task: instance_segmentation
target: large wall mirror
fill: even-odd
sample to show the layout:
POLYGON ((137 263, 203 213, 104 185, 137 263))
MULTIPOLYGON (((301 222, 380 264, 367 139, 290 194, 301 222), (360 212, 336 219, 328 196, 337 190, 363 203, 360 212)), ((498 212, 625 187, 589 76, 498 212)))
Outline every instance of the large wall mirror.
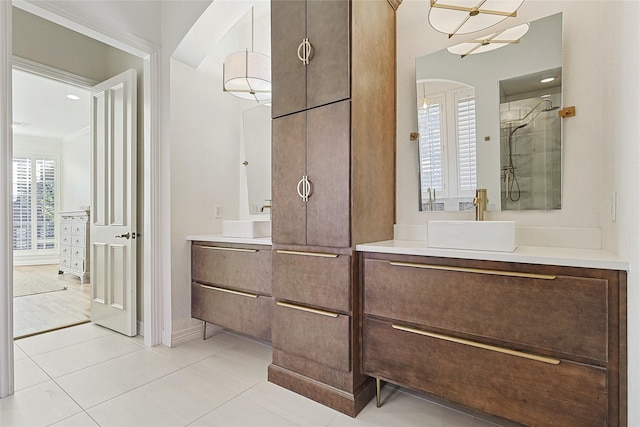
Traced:
POLYGON ((488 50, 489 43, 463 43, 463 54, 445 49, 416 59, 417 109, 419 129, 420 175, 420 211, 450 211, 473 210, 472 201, 476 188, 487 188, 489 201, 488 210, 560 209, 561 205, 561 120, 558 113, 562 100, 562 14, 557 14, 524 24, 526 34, 494 50, 488 50))
POLYGON ((249 201, 249 210, 251 214, 269 213, 271 197, 271 107, 264 105, 260 105, 247 110, 243 111, 243 125, 246 175, 249 201))

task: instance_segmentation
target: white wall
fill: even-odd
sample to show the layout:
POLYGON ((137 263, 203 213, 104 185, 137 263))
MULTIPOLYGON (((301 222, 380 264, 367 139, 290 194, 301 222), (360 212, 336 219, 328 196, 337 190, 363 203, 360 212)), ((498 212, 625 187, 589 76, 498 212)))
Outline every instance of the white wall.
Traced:
MULTIPOLYGON (((517 17, 492 28, 501 29, 563 11, 564 25, 563 106, 576 105, 577 116, 564 120, 563 148, 563 205, 561 211, 488 212, 489 219, 512 220, 526 226, 591 227, 601 228, 603 248, 628 259, 630 264, 628 275, 629 426, 640 425, 640 407, 633 403, 640 400, 640 293, 638 286, 640 275, 639 171, 640 152, 638 145, 640 130, 637 111, 640 100, 639 80, 640 1, 563 1, 529 0, 522 5, 517 17), (617 218, 614 223, 610 218, 609 198, 612 191, 617 193, 617 218)), ((472 219, 473 213, 418 213, 417 146, 407 136, 416 129, 414 58, 457 44, 457 38, 450 39, 431 29, 427 23, 428 3, 421 0, 404 0, 397 14, 398 48, 397 216, 397 224, 425 224, 430 219, 454 218, 472 219)))
POLYGON ((67 140, 61 144, 62 151, 61 160, 61 188, 62 202, 59 210, 76 210, 83 206, 91 206, 91 200, 90 182, 91 152, 91 142, 89 128, 87 130, 67 140))

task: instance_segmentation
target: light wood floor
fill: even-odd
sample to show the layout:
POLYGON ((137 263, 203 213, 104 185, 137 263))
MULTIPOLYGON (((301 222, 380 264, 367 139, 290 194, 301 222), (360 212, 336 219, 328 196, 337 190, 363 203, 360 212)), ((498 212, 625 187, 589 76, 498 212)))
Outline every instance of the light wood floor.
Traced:
POLYGON ((67 289, 62 291, 16 297, 13 301, 14 316, 14 339, 58 328, 89 321, 90 317, 90 284, 86 282, 82 285, 78 277, 66 274, 58 274, 57 265, 43 265, 39 266, 14 266, 14 271, 19 270, 28 274, 46 274, 56 281, 63 281, 67 289))

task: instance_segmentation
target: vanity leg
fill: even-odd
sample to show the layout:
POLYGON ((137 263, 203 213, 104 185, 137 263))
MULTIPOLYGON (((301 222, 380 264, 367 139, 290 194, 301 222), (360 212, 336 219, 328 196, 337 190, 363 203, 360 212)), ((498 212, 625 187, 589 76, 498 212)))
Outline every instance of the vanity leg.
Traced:
POLYGON ((206 340, 206 321, 203 321, 203 340, 206 340))
POLYGON ((381 382, 380 378, 376 377, 376 404, 379 409, 381 406, 381 382))

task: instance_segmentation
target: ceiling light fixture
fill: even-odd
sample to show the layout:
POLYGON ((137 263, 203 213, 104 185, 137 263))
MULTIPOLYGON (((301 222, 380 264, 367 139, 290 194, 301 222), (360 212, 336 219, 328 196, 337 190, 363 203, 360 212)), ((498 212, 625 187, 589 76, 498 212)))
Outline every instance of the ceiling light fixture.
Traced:
POLYGON ((483 30, 496 24, 509 17, 516 17, 518 9, 525 0, 430 0, 429 22, 433 28, 440 32, 448 34, 449 38, 457 34, 465 34, 483 30))
POLYGON ((547 83, 551 82, 555 80, 555 77, 548 77, 541 79, 540 82, 543 83, 547 83))
POLYGON ((76 95, 70 94, 66 95, 67 98, 71 100, 78 101, 76 100, 80 100, 80 97, 76 95))
POLYGON ((251 13, 251 51, 248 50, 235 52, 227 56, 223 65, 223 91, 240 98, 250 100, 255 100, 256 102, 267 101, 271 99, 271 64, 270 57, 253 51, 254 47, 254 9, 252 6, 251 13))
POLYGON ((520 39, 529 31, 529 24, 523 24, 518 26, 507 29, 463 43, 447 48, 450 53, 460 55, 463 59, 466 55, 483 53, 501 48, 512 44, 516 44, 520 43, 520 39))

